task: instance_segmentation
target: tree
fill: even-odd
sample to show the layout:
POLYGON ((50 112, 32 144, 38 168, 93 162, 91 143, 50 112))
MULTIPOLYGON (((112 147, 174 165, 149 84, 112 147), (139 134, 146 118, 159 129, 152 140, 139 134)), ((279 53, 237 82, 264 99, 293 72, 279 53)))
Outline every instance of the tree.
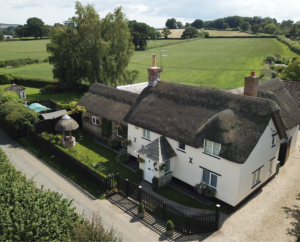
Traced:
POLYGON ((220 29, 224 28, 223 27, 224 21, 224 19, 218 19, 214 21, 215 28, 220 29))
POLYGON ((243 22, 240 27, 243 31, 247 31, 250 27, 250 26, 249 22, 243 22))
POLYGON ((264 33, 270 34, 274 34, 277 30, 277 26, 273 24, 269 24, 265 26, 263 30, 264 33))
POLYGON ((26 31, 24 26, 22 25, 20 25, 16 27, 15 30, 16 35, 20 38, 25 36, 25 31, 26 31))
POLYGON ((163 36, 161 32, 157 31, 156 30, 156 34, 157 38, 161 38, 163 36))
POLYGON ((287 80, 296 81, 300 82, 300 60, 299 58, 294 61, 295 62, 290 63, 286 69, 282 72, 282 79, 287 80))
POLYGON ((290 35, 295 36, 299 33, 298 32, 297 26, 295 23, 289 33, 290 35))
POLYGON ((157 38, 156 30, 148 25, 144 23, 138 22, 134 20, 135 21, 129 21, 128 25, 129 27, 130 33, 133 38, 133 44, 134 44, 136 49, 138 49, 139 48, 144 50, 145 49, 147 45, 147 41, 152 40, 156 40, 157 38))
POLYGON ((199 33, 197 29, 193 27, 189 27, 185 29, 181 37, 182 38, 195 38, 199 36, 199 33))
POLYGON ((2 32, 0 30, 0 41, 3 41, 4 40, 4 36, 2 32))
POLYGON ((176 28, 178 29, 182 29, 183 27, 183 25, 181 21, 177 21, 176 24, 176 28))
POLYGON ((177 25, 176 27, 176 19, 174 18, 170 19, 167 19, 166 24, 165 23, 166 27, 168 27, 170 29, 176 29, 177 25))
POLYGON ((121 7, 115 9, 113 13, 109 13, 105 18, 101 19, 92 5, 82 6, 80 2, 76 2, 76 15, 68 20, 69 24, 51 28, 50 37, 51 41, 47 46, 47 50, 51 55, 49 58, 49 63, 54 65, 53 76, 59 80, 61 89, 79 89, 83 84, 90 85, 96 82, 112 86, 116 86, 120 84, 132 83, 138 76, 138 71, 125 69, 129 63, 130 58, 134 53, 134 48, 128 26, 128 22, 121 10, 121 7))
POLYGON ((191 27, 193 27, 197 29, 199 29, 203 28, 203 21, 199 19, 196 19, 191 25, 191 27))
POLYGON ((52 27, 49 25, 45 25, 44 28, 43 32, 43 36, 48 37, 49 37, 50 32, 52 27))
POLYGON ((259 29, 260 29, 260 25, 259 24, 255 24, 251 26, 251 31, 254 33, 258 33, 259 29))
POLYGON ((191 27, 191 24, 187 22, 186 21, 185 28, 191 27))
POLYGON ((227 23, 224 23, 222 27, 223 30, 224 28, 224 30, 230 27, 229 26, 227 23))
POLYGON ((27 19, 27 30, 29 35, 35 37, 36 40, 38 37, 42 37, 44 32, 44 23, 41 19, 34 17, 35 18, 31 18, 27 19))
POLYGON ((162 31, 162 36, 163 34, 164 38, 168 38, 168 34, 169 35, 172 33, 169 28, 164 28, 162 31))

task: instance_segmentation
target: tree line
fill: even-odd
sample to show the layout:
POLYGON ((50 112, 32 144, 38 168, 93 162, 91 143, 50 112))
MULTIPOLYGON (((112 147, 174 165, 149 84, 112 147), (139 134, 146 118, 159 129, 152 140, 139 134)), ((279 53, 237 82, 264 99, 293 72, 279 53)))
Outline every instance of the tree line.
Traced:
POLYGON ((170 29, 178 29, 192 27, 199 29, 203 28, 206 29, 221 29, 223 30, 231 28, 233 30, 250 31, 254 33, 263 33, 280 35, 289 34, 295 35, 299 34, 300 28, 300 21, 294 23, 294 20, 284 20, 280 23, 274 18, 267 17, 263 18, 259 16, 250 17, 232 16, 228 16, 230 17, 220 18, 215 20, 205 21, 198 19, 195 20, 191 23, 187 23, 183 26, 182 22, 176 20, 175 18, 167 19, 165 26, 170 29))

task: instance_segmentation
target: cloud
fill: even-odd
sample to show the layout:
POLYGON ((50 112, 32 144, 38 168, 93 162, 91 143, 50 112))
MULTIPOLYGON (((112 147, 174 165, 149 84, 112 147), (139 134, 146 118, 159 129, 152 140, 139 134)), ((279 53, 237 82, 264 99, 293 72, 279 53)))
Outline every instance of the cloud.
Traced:
POLYGON ((136 5, 134 6, 130 6, 130 9, 134 12, 138 14, 140 14, 144 12, 148 12, 147 11, 149 7, 145 5, 136 5))

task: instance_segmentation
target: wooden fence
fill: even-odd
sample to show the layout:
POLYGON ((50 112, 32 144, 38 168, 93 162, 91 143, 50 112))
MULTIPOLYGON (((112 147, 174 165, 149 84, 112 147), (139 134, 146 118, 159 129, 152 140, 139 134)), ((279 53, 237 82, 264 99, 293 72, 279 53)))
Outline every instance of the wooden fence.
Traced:
POLYGON ((191 234, 218 231, 219 213, 219 207, 217 207, 215 212, 191 215, 188 215, 177 209, 171 205, 148 193, 136 184, 126 179, 122 178, 119 174, 110 176, 105 178, 101 175, 76 159, 40 136, 31 130, 30 136, 40 145, 48 149, 49 151, 63 162, 69 165, 70 169, 73 169, 87 176, 105 191, 110 191, 115 188, 117 188, 119 193, 134 200, 138 203, 143 202, 147 211, 155 215, 165 221, 172 220, 176 228, 184 233, 191 234))

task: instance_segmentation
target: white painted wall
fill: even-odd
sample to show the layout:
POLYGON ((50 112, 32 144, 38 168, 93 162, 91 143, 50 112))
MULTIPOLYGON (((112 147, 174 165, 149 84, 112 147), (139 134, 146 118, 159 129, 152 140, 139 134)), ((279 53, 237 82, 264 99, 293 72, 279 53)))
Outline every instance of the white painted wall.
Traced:
POLYGON ((288 138, 289 141, 290 137, 292 137, 292 140, 290 148, 290 154, 294 152, 296 148, 296 146, 298 135, 299 125, 297 125, 297 126, 292 129, 291 129, 287 131, 286 131, 288 138))
POLYGON ((271 119, 263 134, 259 140, 256 146, 253 150, 245 163, 241 166, 241 170, 240 177, 238 182, 239 184, 239 188, 237 200, 235 202, 236 205, 252 192, 260 186, 268 179, 275 174, 278 155, 281 141, 278 133, 275 137, 275 145, 272 149, 272 137, 273 131, 277 131, 273 122, 271 119), (252 184, 253 172, 262 166, 264 165, 261 170, 260 179, 261 182, 252 188, 252 184), (274 156, 275 158, 273 161, 272 172, 273 173, 269 174, 269 167, 270 161, 274 156))

